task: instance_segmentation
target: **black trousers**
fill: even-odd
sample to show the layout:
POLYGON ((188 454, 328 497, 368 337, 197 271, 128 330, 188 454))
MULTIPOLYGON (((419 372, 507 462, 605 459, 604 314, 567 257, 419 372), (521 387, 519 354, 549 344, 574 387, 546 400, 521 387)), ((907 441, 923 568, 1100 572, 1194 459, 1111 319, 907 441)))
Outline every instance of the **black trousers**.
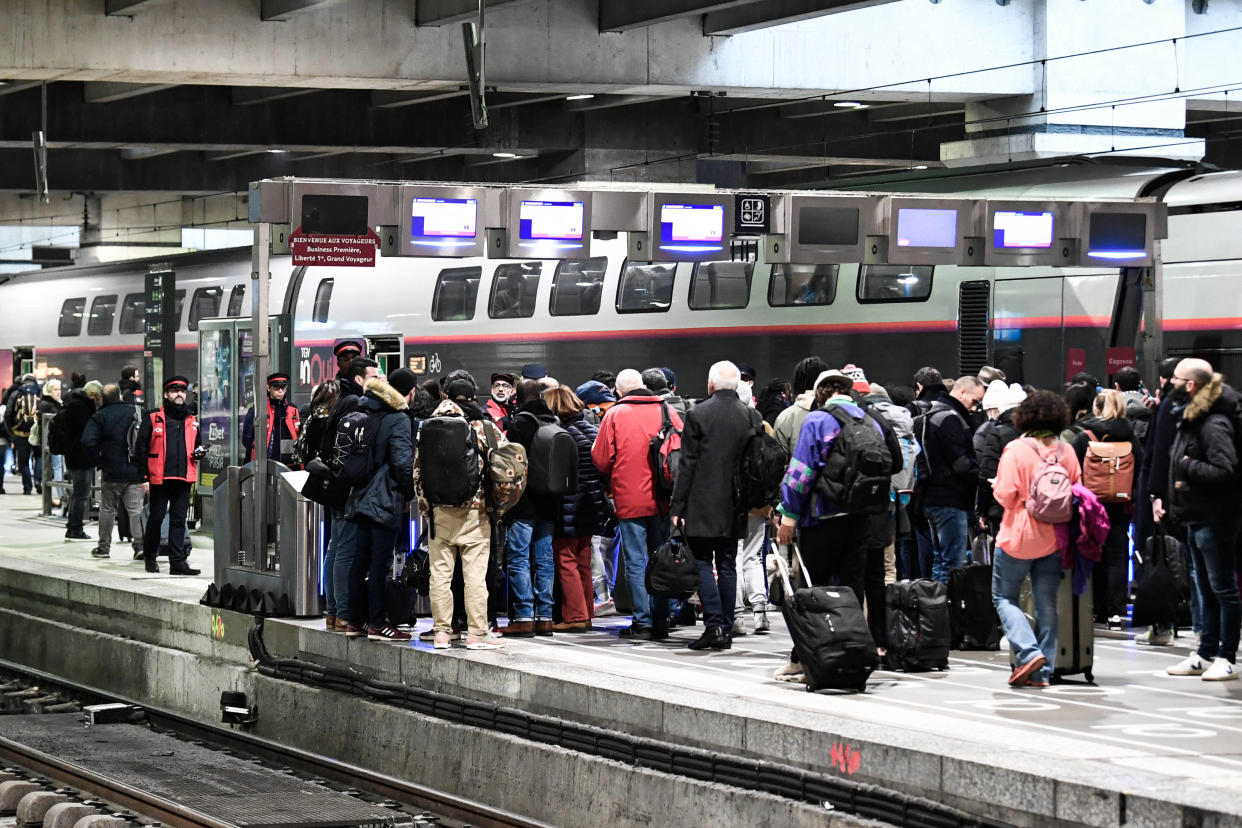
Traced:
POLYGON ((1129 592, 1129 557, 1128 534, 1131 518, 1129 507, 1124 504, 1106 504, 1105 509, 1110 521, 1110 529, 1104 544, 1102 560, 1094 570, 1093 589, 1094 612, 1098 619, 1105 620, 1112 615, 1126 617, 1129 592))
POLYGON ((157 558, 161 541, 161 527, 166 511, 169 516, 169 554, 170 566, 180 566, 185 564, 188 554, 184 546, 186 535, 186 519, 190 500, 191 484, 185 481, 169 480, 162 484, 149 486, 149 514, 144 535, 144 558, 153 563, 157 558))
MULTIPOLYGON (((853 589, 861 608, 864 598, 864 576, 868 551, 868 517, 864 515, 843 515, 821 520, 816 524, 799 529, 799 549, 808 579, 815 586, 844 586, 853 589)), ((791 652, 790 662, 798 663, 796 650, 791 652)))
POLYGON ((735 611, 737 580, 736 570, 737 538, 686 537, 687 542, 696 561, 699 577, 698 591, 704 614, 704 623, 707 628, 719 628, 731 634, 735 611), (713 575, 713 561, 716 569, 713 575))

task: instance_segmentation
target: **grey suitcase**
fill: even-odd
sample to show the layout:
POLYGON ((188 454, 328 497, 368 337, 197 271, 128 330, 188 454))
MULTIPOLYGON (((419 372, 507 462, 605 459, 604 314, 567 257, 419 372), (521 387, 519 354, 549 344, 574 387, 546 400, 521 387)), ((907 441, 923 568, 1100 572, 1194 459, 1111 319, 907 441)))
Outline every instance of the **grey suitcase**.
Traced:
MULTIPOLYGON (((1057 653, 1054 662, 1054 678, 1081 674, 1089 682, 1093 682, 1094 639, 1092 583, 1090 578, 1082 595, 1073 595, 1073 569, 1063 569, 1057 596, 1058 621, 1057 636, 1057 653)), ((1034 607, 1029 578, 1023 584, 1021 596, 1022 608, 1034 630, 1034 607)))

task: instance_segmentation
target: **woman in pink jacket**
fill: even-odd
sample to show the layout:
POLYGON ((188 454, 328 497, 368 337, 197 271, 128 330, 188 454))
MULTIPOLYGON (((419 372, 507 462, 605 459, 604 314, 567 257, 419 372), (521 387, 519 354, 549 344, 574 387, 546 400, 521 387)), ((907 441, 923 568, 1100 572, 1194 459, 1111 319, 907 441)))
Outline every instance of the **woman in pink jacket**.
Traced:
POLYGON ((992 585, 993 599, 1017 666, 1008 680, 1011 687, 1048 685, 1057 644, 1057 596, 1061 573, 1061 564, 1054 524, 1037 520, 1027 511, 1027 501, 1038 472, 1047 464, 1047 459, 1054 454, 1073 484, 1081 478, 1080 464, 1072 447, 1058 436, 1068 423, 1069 413, 1063 398, 1049 391, 1036 391, 1018 406, 1012 420, 1022 437, 1009 443, 1002 453, 992 494, 1005 511, 996 540, 992 585), (1029 574, 1034 598, 1036 627, 1034 631, 1018 604, 1022 581, 1029 574))

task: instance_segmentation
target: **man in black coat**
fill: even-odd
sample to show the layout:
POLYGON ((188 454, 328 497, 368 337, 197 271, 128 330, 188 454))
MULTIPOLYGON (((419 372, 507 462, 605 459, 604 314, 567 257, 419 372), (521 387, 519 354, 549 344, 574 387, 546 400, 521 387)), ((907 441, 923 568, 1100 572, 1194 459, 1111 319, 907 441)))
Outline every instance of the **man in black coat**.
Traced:
POLYGON ((84 521, 94 477, 95 460, 92 453, 83 446, 81 441, 87 425, 102 400, 102 385, 97 381, 90 381, 82 389, 72 391, 64 405, 60 417, 63 423, 62 430, 66 448, 63 455, 72 487, 67 519, 66 539, 90 539, 84 531, 84 521))
POLYGON ((915 437, 921 441, 930 475, 924 498, 924 513, 928 520, 933 550, 933 579, 946 584, 950 570, 964 566, 968 558, 968 523, 975 506, 978 477, 978 463, 973 452, 973 430, 970 426, 970 414, 981 402, 986 389, 974 376, 965 376, 957 379, 951 392, 943 393, 925 417, 925 429, 915 423, 915 437))
POLYGON ((716 362, 709 371, 707 398, 688 411, 682 435, 680 461, 670 507, 671 523, 683 531, 698 565, 705 631, 690 649, 730 649, 735 610, 737 542, 745 531, 745 511, 735 495, 735 476, 746 441, 762 424, 760 413, 742 404, 736 389, 741 379, 739 368, 731 362, 716 362))
POLYGON ((335 377, 341 385, 341 396, 348 394, 357 397, 362 397, 365 378, 359 379, 351 369, 352 362, 361 357, 362 349, 359 343, 353 340, 344 340, 334 345, 333 352, 339 369, 335 377))
POLYGON ((141 513, 143 504, 142 475, 129 452, 129 436, 131 428, 137 429, 141 424, 141 411, 137 406, 124 403, 118 384, 108 384, 102 391, 103 407, 92 415, 85 427, 81 441, 83 448, 95 460, 102 473, 101 503, 99 517, 99 544, 91 553, 94 557, 109 558, 112 531, 117 512, 122 509, 126 512, 133 537, 134 559, 143 557, 143 528, 141 513))

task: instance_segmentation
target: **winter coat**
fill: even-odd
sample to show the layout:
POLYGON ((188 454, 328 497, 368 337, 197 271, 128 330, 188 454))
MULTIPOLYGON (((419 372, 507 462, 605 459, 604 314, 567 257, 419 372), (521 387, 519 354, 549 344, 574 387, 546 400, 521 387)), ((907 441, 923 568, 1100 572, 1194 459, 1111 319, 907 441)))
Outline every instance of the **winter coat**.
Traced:
POLYGON ((117 401, 108 402, 91 416, 84 429, 81 441, 82 445, 102 471, 103 482, 140 482, 144 475, 129 455, 128 437, 129 429, 137 417, 141 417, 141 410, 136 406, 117 401))
POLYGON ((360 397, 364 394, 364 388, 355 381, 352 377, 348 378, 338 372, 335 378, 338 382, 340 387, 340 399, 347 396, 360 397))
POLYGON ((1142 391, 1125 391, 1121 393, 1125 403, 1126 418, 1131 422, 1136 437, 1141 444, 1145 444, 1147 435, 1152 419, 1152 409, 1147 405, 1148 399, 1142 391))
POLYGON ((945 392, 931 409, 925 421, 926 431, 915 435, 923 440, 922 446, 930 473, 924 501, 925 507, 950 507, 968 511, 974 510, 978 478, 978 464, 974 454, 972 441, 973 431, 969 426, 969 416, 963 404, 945 392))
POLYGON ((561 420, 561 424, 574 437, 578 453, 578 489, 575 493, 562 497, 554 537, 585 537, 604 533, 612 518, 613 509, 607 498, 605 480, 593 463, 591 457, 591 451, 598 433, 598 427, 588 422, 581 411, 561 420))
POLYGON ((371 481, 354 489, 345 507, 345 517, 350 520, 365 517, 389 529, 397 529, 403 516, 404 502, 414 497, 413 476, 413 449, 409 419, 405 412, 407 405, 405 398, 382 379, 374 377, 367 380, 358 409, 381 419, 372 448, 372 465, 374 473, 371 481))
POLYGON ((867 407, 870 411, 883 419, 883 423, 890 428, 900 447, 901 453, 901 468, 892 474, 891 487, 893 492, 909 491, 913 489, 915 478, 915 465, 917 456, 921 450, 913 432, 913 418, 905 407, 896 405, 890 401, 884 400, 867 407))
POLYGON ((143 402, 143 392, 140 384, 133 380, 122 379, 119 383, 119 388, 122 402, 127 404, 140 406, 143 402))
POLYGON ((1081 481, 1081 469, 1071 445, 1059 439, 1051 446, 1046 446, 1032 438, 1020 438, 1010 442, 1002 451, 992 495, 1005 511, 995 544, 1012 557, 1022 559, 1042 558, 1057 552, 1059 548, 1054 525, 1035 520, 1026 510, 1026 502, 1036 473, 1045 463, 1045 458, 1055 453, 1059 455, 1059 461, 1074 484, 1081 481))
MULTIPOLYGON (((487 436, 489 429, 497 447, 509 444, 506 437, 478 406, 468 406, 469 411, 451 400, 442 400, 432 413, 432 417, 460 417, 468 420, 475 433, 482 484, 469 501, 450 508, 486 510, 487 467, 486 459, 490 446, 487 436)), ((421 452, 415 451, 413 475, 420 513, 424 516, 431 516, 433 506, 427 501, 420 485, 421 464, 421 452)))
POLYGON ((38 415, 38 423, 31 433, 31 445, 42 446, 46 445, 46 430, 49 423, 45 421, 47 417, 58 415, 63 408, 63 403, 49 394, 43 394, 40 398, 37 409, 38 415))
MULTIPOLYGON (((267 397, 267 410, 268 458, 287 464, 292 464, 292 444, 297 438, 301 423, 301 416, 296 407, 286 400, 278 403, 267 397), (282 453, 281 447, 285 440, 291 451, 282 453)), ((255 438, 255 406, 251 405, 247 410, 243 425, 241 440, 246 463, 253 459, 255 438)))
POLYGON ((667 407, 670 421, 679 428, 683 423, 681 416, 657 395, 644 387, 626 395, 611 407, 603 417, 592 452, 592 461, 599 471, 609 476, 618 518, 625 519, 651 516, 659 513, 653 489, 652 471, 648 461, 648 450, 651 438, 658 433, 662 425, 661 407, 667 407))
POLYGON ((1173 442, 1169 472, 1170 511, 1175 520, 1186 523, 1201 523, 1237 516, 1240 496, 1237 439, 1241 427, 1238 396, 1232 388, 1224 383, 1221 374, 1214 374, 1211 381, 1197 391, 1182 412, 1173 442))
POLYGON ((783 410, 777 417, 773 427, 775 439, 788 456, 792 456, 804 420, 814 407, 815 401, 815 390, 810 390, 799 394, 792 405, 783 410))
MULTIPOLYGON (((196 474, 196 464, 189 461, 187 455, 201 444, 203 430, 195 428, 194 445, 187 448, 185 433, 187 421, 193 416, 186 406, 166 402, 162 406, 165 422, 162 480, 191 480, 196 474)), ((152 414, 160 409, 145 412, 136 442, 135 454, 136 458, 146 458, 146 463, 139 469, 144 481, 152 476, 150 465, 158 455, 152 455, 152 441, 153 437, 152 414)))
POLYGON ((502 433, 507 431, 509 420, 512 414, 516 409, 513 405, 506 406, 499 403, 493 398, 489 398, 485 407, 486 412, 502 433))
MULTIPOLYGON (((834 442, 840 432, 840 425, 836 418, 825 409, 835 404, 852 417, 860 417, 865 412, 848 396, 833 396, 826 401, 825 407, 809 413, 804 420, 787 470, 781 484, 781 504, 778 511, 784 516, 794 519, 801 526, 815 525, 822 518, 831 517, 841 513, 840 509, 815 491, 816 478, 826 463, 834 442)), ((891 428, 877 418, 870 418, 878 431, 884 436, 893 458, 892 474, 900 470, 902 465, 900 446, 891 428)))
POLYGON ((64 426, 64 432, 68 446, 64 454, 64 460, 67 467, 72 470, 93 469, 96 465, 93 453, 85 449, 81 442, 86 426, 97 409, 94 402, 83 390, 74 390, 63 407, 64 415, 62 419, 64 426))
POLYGON ((688 538, 741 538, 745 525, 745 511, 738 502, 735 479, 742 452, 750 435, 762 427, 762 418, 758 411, 743 405, 734 389, 720 389, 695 406, 687 415, 682 435, 680 462, 670 506, 670 515, 684 517, 684 533, 688 538))
POLYGON ((1005 447, 1020 435, 1012 421, 1014 409, 1007 409, 1000 414, 987 432, 982 450, 978 455, 979 471, 978 491, 976 501, 976 513, 994 523, 999 524, 1003 517, 1004 509, 995 499, 991 481, 996 477, 1001 456, 1005 447))
POLYGON ((304 434, 300 434, 307 448, 308 456, 304 459, 307 463, 315 457, 325 457, 321 452, 327 426, 332 410, 322 406, 312 411, 308 411, 302 422, 302 427, 304 434))
MULTIPOLYGON (((521 405, 510 418, 505 434, 509 442, 521 444, 527 451, 528 459, 535 435, 540 425, 544 423, 557 421, 544 400, 540 397, 521 405)), ((538 520, 555 521, 560 514, 561 500, 560 496, 539 495, 526 488, 518 502, 503 516, 507 524, 517 521, 528 522, 538 520)))

